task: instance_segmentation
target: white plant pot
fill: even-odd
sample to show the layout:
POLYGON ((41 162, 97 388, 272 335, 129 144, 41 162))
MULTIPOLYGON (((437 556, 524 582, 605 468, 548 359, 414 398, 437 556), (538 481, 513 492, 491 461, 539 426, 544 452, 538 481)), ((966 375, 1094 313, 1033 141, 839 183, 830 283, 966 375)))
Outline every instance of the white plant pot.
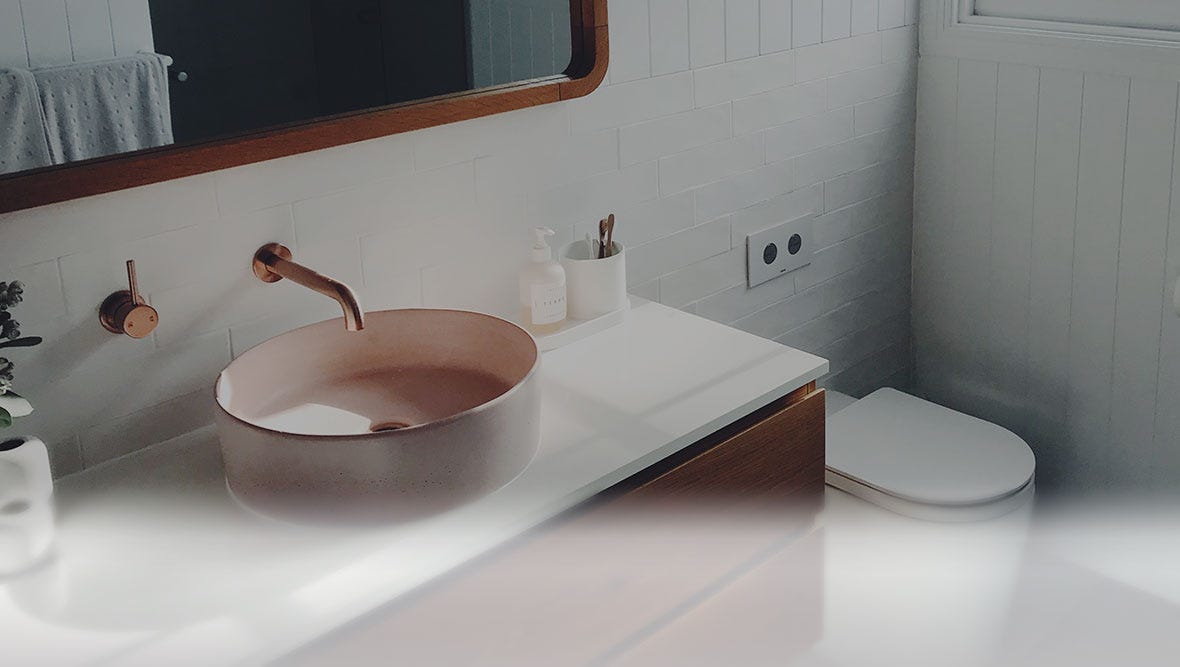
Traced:
POLYGON ((48 555, 54 540, 53 483, 47 448, 40 439, 29 437, 0 439, 0 577, 17 573, 35 565, 48 555))

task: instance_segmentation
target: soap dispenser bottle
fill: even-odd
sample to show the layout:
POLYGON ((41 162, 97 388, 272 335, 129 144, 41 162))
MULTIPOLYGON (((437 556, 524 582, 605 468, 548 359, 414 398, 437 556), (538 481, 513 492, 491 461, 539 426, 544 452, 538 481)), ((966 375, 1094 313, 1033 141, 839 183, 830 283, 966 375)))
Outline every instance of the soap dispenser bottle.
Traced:
POLYGON ((533 334, 542 335, 559 331, 567 317, 566 286, 566 274, 561 264, 554 260, 552 251, 546 239, 555 235, 554 231, 545 227, 536 227, 533 231, 536 238, 531 250, 531 261, 519 273, 519 288, 522 324, 533 334))

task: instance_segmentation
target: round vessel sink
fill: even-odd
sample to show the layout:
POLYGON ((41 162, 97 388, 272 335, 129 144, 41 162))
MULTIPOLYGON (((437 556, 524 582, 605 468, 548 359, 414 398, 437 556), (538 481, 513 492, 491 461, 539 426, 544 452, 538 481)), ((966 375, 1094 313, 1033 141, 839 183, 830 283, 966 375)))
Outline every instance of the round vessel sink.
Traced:
POLYGON ((434 513, 492 491, 512 480, 529 464, 539 445, 540 399, 536 370, 541 359, 533 337, 516 325, 493 316, 454 310, 408 309, 368 313, 364 330, 350 333, 339 319, 318 323, 276 337, 242 354, 221 373, 216 388, 218 429, 228 486, 245 505, 269 514, 348 518, 347 511, 361 518, 404 518, 434 513))

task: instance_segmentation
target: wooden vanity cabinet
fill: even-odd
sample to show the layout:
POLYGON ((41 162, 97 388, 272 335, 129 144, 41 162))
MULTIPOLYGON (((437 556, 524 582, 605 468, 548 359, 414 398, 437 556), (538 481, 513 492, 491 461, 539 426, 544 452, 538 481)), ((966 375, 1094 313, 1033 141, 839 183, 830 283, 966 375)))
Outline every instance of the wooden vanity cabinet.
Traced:
POLYGON ((822 497, 824 478, 825 442, 825 395, 812 382, 725 428, 621 484, 619 489, 632 499, 662 498, 670 500, 681 499, 692 502, 700 500, 795 501, 806 503, 822 497))
POLYGON ((620 484, 580 508, 534 530, 510 544, 320 640, 281 663, 305 665, 420 664, 475 665, 681 664, 684 657, 733 654, 781 662, 807 650, 820 637, 822 613, 822 535, 814 530, 814 515, 822 500, 824 468, 824 393, 811 383, 620 484))

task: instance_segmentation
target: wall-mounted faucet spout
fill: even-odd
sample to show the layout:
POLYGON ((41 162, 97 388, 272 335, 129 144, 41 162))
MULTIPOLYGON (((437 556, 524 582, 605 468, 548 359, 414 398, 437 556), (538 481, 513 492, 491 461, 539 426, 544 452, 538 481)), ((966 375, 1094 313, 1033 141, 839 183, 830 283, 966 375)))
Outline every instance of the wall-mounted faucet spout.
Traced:
POLYGON ((364 327, 364 311, 356 295, 350 287, 341 282, 310 269, 291 260, 292 254, 289 249, 279 243, 271 243, 260 247, 253 257, 253 271, 260 280, 270 283, 285 278, 335 300, 342 306, 346 329, 350 331, 361 331, 364 327))

